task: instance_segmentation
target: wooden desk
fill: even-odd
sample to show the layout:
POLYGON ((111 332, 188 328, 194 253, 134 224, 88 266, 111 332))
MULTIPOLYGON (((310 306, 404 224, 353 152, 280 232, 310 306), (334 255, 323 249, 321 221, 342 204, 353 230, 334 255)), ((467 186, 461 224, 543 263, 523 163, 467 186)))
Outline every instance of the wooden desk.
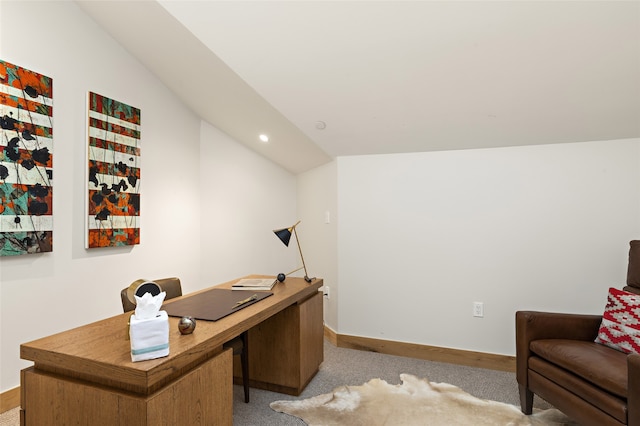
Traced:
MULTIPOLYGON (((289 278, 272 288, 274 295, 215 322, 199 320, 193 334, 181 335, 178 330, 178 318, 170 317, 170 356, 158 359, 133 363, 130 357, 130 342, 128 338, 128 321, 131 313, 123 314, 21 345, 21 358, 33 361, 35 365, 21 372, 21 425, 43 426, 69 424, 120 425, 124 426, 194 424, 213 425, 232 425, 232 378, 233 364, 231 351, 222 349, 223 343, 248 330, 251 386, 298 395, 318 371, 323 355, 322 295, 318 291, 323 284, 322 278, 308 284, 301 278, 289 278)), ((216 286, 229 289, 236 280, 216 286)), ((182 297, 196 297, 198 292, 182 297)))

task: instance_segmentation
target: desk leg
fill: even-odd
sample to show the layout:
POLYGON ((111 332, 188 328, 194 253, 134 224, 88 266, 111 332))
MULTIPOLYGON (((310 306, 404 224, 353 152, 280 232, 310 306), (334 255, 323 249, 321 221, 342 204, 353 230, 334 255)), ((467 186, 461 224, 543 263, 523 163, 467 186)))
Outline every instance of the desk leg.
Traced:
POLYGON ((39 371, 33 368, 23 370, 21 378, 22 400, 21 424, 25 426, 92 425, 141 426, 203 424, 221 426, 231 426, 233 413, 233 392, 231 384, 232 366, 232 350, 227 350, 197 367, 183 376, 150 395, 146 396, 123 392, 118 390, 39 371))

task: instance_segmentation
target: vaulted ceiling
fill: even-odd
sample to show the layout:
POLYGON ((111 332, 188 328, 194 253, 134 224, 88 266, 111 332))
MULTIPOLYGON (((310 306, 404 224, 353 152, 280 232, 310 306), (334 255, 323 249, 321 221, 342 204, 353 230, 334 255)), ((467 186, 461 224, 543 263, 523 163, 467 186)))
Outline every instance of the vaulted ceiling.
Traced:
POLYGON ((198 115, 242 143, 296 174, 325 163, 336 156, 464 149, 604 140, 640 137, 640 1, 269 1, 77 1, 80 7, 159 78, 198 115), (257 139, 260 133, 270 136, 268 144, 257 139))

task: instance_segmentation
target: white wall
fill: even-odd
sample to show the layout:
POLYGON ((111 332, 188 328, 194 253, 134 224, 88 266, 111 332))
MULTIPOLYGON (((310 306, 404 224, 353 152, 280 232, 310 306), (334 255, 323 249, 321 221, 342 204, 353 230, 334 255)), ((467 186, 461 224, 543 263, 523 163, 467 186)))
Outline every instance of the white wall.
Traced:
POLYGON ((211 125, 203 123, 201 129, 201 212, 200 242, 202 249, 201 275, 205 284, 218 283, 249 274, 261 274, 276 275, 280 272, 288 272, 296 267, 297 252, 293 246, 285 247, 272 231, 292 225, 296 219, 296 179, 292 174, 238 143, 211 125))
POLYGON ((608 286, 623 286, 626 276, 628 240, 640 238, 640 139, 630 140, 413 154, 344 157, 337 159, 339 221, 338 225, 339 333, 502 354, 514 355, 514 311, 521 309, 598 313, 603 310, 608 286), (472 318, 473 301, 485 302, 485 318, 472 318))
POLYGON ((120 290, 138 278, 180 277, 187 292, 240 275, 255 273, 273 273, 295 262, 295 257, 271 233, 272 228, 295 219, 296 178, 243 148, 199 119, 186 108, 151 74, 107 35, 72 2, 31 2, 1 0, 0 5, 0 58, 53 78, 54 108, 54 187, 53 191, 54 241, 52 253, 0 258, 0 392, 19 386, 19 371, 31 364, 19 358, 19 344, 120 313, 122 309, 119 297, 120 290), (93 91, 140 108, 142 121, 141 244, 130 248, 84 249, 86 95, 93 91), (263 194, 280 201, 276 207, 268 204, 263 194), (224 224, 219 216, 210 216, 225 211, 224 224), (255 237, 258 231, 264 232, 265 236, 255 237), (249 181, 260 182, 250 188, 249 181))
POLYGON ((298 233, 309 276, 323 278, 325 286, 329 287, 329 298, 324 298, 324 317, 325 325, 336 332, 338 328, 338 282, 337 267, 338 263, 337 246, 338 213, 337 198, 337 161, 316 168, 298 176, 298 217, 302 221, 298 228, 298 233))

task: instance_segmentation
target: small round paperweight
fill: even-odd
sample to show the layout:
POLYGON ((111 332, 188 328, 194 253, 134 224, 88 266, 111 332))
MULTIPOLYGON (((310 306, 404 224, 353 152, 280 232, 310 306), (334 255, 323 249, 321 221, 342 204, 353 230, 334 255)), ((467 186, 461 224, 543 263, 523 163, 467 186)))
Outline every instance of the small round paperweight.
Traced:
POLYGON ((286 275, 283 273, 279 273, 277 276, 277 280, 280 282, 284 282, 286 278, 286 275))
POLYGON ((180 319, 178 326, 180 333, 184 335, 187 334, 191 334, 194 330, 196 326, 196 321, 193 317, 185 316, 180 319))

